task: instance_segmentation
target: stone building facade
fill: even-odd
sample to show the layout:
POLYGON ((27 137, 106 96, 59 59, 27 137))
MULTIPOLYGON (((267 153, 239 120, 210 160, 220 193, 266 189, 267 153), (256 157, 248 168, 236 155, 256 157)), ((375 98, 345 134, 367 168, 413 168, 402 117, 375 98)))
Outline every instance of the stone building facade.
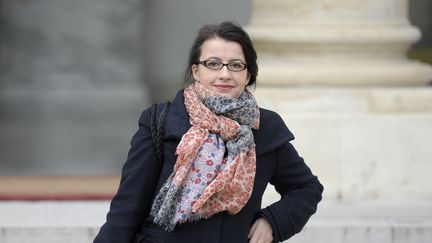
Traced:
MULTIPOLYGON (((407 52, 413 44, 427 49, 431 32, 424 33, 412 23, 416 19, 424 29, 431 24, 427 9, 432 6, 428 0, 346 0, 326 0, 182 1, 97 0, 93 1, 44 1, 0 0, 0 192, 11 188, 10 180, 25 182, 24 188, 36 183, 34 177, 78 178, 85 181, 98 176, 105 186, 96 183, 92 190, 113 192, 140 112, 152 102, 167 99, 182 85, 182 75, 189 47, 197 29, 203 24, 229 19, 237 21, 246 26, 258 50, 260 70, 256 95, 260 106, 278 111, 296 136, 295 145, 325 185, 325 199, 317 213, 303 232, 287 242, 429 242, 432 238, 432 188, 429 184, 432 156, 429 146, 432 142, 432 69, 430 65, 407 58, 407 52), (105 182, 101 177, 115 175, 105 182)), ((90 242, 104 218, 108 205, 107 201, 20 202, 2 201, 0 207, 0 229, 0 242, 90 242)), ((67 183, 49 189, 60 193, 77 188, 67 183)), ((278 198, 270 187, 263 205, 278 198)))

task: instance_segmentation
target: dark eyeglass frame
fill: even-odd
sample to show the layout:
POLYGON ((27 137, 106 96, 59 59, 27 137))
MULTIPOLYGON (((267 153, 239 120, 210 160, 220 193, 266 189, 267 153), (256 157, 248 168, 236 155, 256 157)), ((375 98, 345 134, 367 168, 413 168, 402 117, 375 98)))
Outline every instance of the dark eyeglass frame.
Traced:
POLYGON ((225 65, 229 71, 236 72, 240 72, 246 69, 247 69, 247 64, 242 62, 238 62, 224 63, 221 62, 216 60, 202 60, 204 61, 200 61, 196 64, 201 64, 207 68, 217 71, 222 69, 225 65), (240 69, 238 70, 234 69, 234 70, 230 68, 230 65, 234 65, 235 64, 240 64, 245 66, 240 70, 240 69), (209 67, 208 64, 209 62, 218 63, 222 65, 220 68, 209 67))

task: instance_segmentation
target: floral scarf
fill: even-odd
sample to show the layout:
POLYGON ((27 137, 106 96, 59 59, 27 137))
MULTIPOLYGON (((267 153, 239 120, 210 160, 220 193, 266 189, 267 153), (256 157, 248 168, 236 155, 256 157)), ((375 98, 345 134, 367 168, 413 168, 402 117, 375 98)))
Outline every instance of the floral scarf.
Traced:
POLYGON ((231 214, 237 214, 248 201, 252 192, 255 175, 256 161, 254 138, 251 128, 258 129, 259 123, 259 109, 251 93, 244 91, 238 99, 222 96, 204 87, 197 82, 184 89, 185 106, 189 116, 192 127, 183 136, 176 149, 177 159, 173 172, 162 187, 155 199, 150 213, 154 218, 154 222, 168 231, 172 231, 177 223, 182 223, 209 217, 221 211, 227 211, 231 214))

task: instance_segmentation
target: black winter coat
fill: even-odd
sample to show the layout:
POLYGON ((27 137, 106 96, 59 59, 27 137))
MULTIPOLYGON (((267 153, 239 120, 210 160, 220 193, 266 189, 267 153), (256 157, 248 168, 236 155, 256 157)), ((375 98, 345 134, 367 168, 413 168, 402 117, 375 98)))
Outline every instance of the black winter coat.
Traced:
POLYGON ((173 232, 166 232, 161 227, 154 225, 148 216, 153 199, 165 181, 172 172, 176 160, 175 149, 181 138, 190 128, 189 119, 185 109, 183 91, 179 91, 172 103, 167 118, 164 139, 164 159, 161 174, 155 159, 155 155, 150 132, 150 109, 145 110, 139 120, 139 129, 133 137, 127 160, 123 167, 120 185, 117 193, 112 200, 106 223, 101 228, 93 243, 127 243, 132 241, 136 233, 140 232, 145 237, 154 242, 197 243, 240 243, 247 242, 249 230, 255 219, 260 216, 264 217, 270 224, 273 230, 274 242, 279 242, 287 239, 300 231, 317 208, 317 204, 321 199, 323 187, 304 162, 290 142, 295 137, 288 129, 279 115, 269 110, 260 109, 260 130, 253 130, 256 147, 257 163, 253 192, 249 201, 238 214, 232 215, 222 212, 212 216, 208 219, 177 225, 173 232), (261 199, 269 181, 281 196, 280 200, 261 210, 261 199))

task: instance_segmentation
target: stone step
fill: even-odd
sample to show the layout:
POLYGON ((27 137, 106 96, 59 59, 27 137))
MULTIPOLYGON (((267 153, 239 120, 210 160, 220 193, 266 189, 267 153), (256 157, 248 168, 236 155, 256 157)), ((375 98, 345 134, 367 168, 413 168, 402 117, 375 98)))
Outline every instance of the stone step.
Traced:
MULTIPOLYGON (((343 202, 326 200, 320 204, 317 214, 313 216, 302 232, 286 242, 293 243, 357 243, 362 242, 375 243, 432 243, 432 202, 427 201, 421 202, 372 201, 358 202, 343 202)), ((104 221, 109 207, 109 201, 48 201, 32 202, 4 201, 0 204, 0 243, 20 243, 24 242, 41 243, 90 243, 97 233, 100 226, 104 221)), ((265 205, 272 202, 277 197, 267 196, 263 203, 265 205)))
POLYGON ((325 202, 320 205, 319 209, 302 232, 291 239, 287 242, 296 243, 330 242, 339 243, 358 243, 362 242, 373 243, 428 243, 432 242, 432 202, 387 202, 379 201, 377 202, 325 202))

